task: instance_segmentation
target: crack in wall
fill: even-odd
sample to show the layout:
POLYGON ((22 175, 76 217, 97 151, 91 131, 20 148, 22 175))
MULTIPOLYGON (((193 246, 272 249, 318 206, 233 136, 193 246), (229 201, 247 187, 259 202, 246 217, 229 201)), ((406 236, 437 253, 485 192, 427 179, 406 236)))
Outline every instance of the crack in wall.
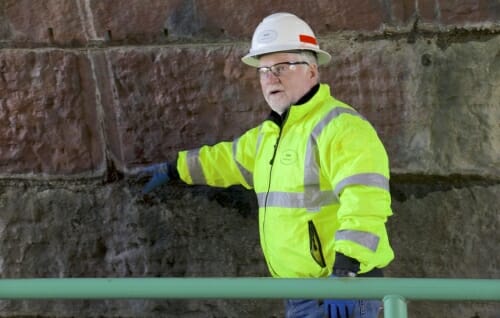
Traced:
POLYGON ((446 192, 454 189, 458 189, 476 187, 488 187, 500 185, 500 179, 493 177, 474 175, 464 175, 454 174, 443 176, 445 175, 401 174, 391 175, 390 193, 395 199, 402 202, 407 200, 411 197, 416 198, 422 198, 433 192, 446 192))

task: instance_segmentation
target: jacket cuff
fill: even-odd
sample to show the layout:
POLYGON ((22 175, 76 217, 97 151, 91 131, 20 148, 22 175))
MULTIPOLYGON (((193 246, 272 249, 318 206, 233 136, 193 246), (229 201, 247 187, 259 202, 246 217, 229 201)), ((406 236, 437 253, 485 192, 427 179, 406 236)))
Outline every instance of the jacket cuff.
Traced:
POLYGON ((176 180, 174 181, 180 180, 180 177, 177 168, 177 158, 173 161, 169 161, 168 164, 168 175, 171 181, 172 180, 176 180))

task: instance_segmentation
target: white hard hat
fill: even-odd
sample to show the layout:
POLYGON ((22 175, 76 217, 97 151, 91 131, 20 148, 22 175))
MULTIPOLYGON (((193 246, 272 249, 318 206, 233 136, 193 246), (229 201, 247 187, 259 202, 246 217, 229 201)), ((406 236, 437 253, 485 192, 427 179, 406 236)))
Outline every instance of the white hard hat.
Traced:
POLYGON ((302 50, 308 50, 316 53, 318 60, 318 64, 325 64, 329 62, 331 58, 330 54, 320 49, 315 36, 312 30, 307 23, 293 14, 287 13, 275 13, 263 19, 256 29, 253 35, 251 47, 249 53, 241 59, 245 64, 256 67, 259 66, 258 58, 262 55, 276 52, 302 50))

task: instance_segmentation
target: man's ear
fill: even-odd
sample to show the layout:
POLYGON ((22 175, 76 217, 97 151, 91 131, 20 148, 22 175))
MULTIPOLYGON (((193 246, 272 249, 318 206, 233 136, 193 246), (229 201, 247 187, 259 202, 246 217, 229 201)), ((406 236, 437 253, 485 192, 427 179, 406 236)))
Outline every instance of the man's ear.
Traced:
POLYGON ((319 74, 318 65, 316 64, 310 64, 309 73, 311 77, 311 78, 315 79, 313 78, 319 78, 319 74))

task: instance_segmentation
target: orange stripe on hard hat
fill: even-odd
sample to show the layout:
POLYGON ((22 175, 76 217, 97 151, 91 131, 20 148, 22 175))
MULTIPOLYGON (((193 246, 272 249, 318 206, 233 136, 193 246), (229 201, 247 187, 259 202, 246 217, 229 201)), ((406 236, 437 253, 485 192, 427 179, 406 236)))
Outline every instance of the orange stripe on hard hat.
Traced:
POLYGON ((315 37, 307 35, 301 34, 300 33, 299 38, 300 42, 308 43, 312 44, 317 45, 317 42, 315 37))

